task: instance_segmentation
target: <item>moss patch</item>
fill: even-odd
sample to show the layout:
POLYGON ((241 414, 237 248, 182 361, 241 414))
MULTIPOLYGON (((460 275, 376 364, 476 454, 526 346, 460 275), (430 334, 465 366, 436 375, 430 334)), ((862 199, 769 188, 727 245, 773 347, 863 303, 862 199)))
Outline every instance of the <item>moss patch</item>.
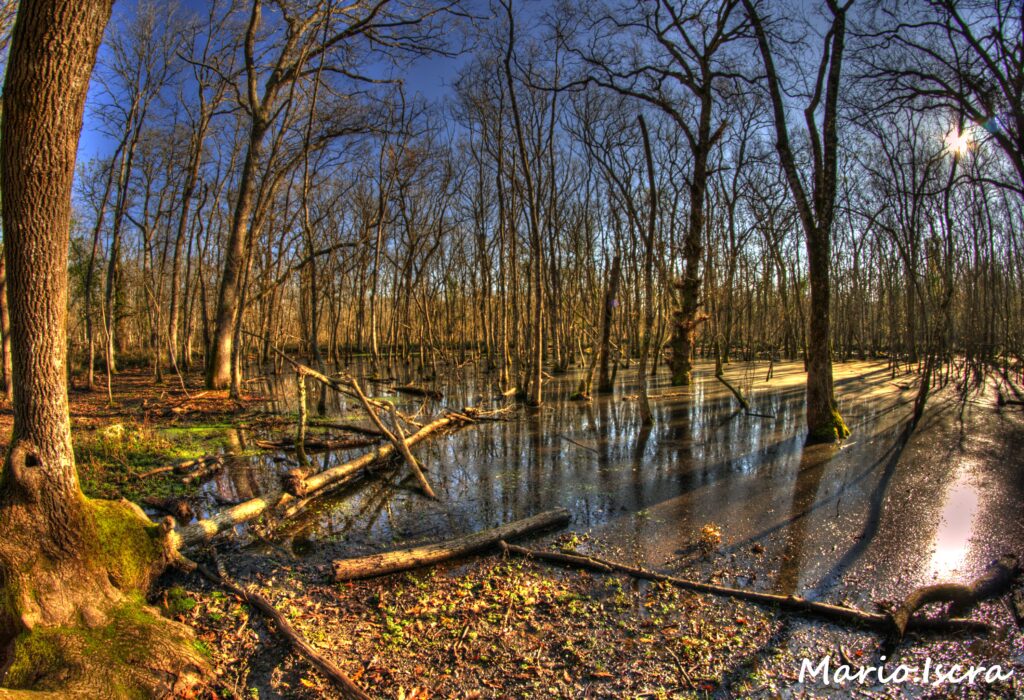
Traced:
POLYGON ((143 698, 153 696, 161 684, 173 683, 173 676, 164 677, 159 668, 185 672, 191 667, 201 668, 203 661, 187 628, 161 617, 138 596, 130 596, 125 602, 110 612, 111 622, 97 628, 40 628, 20 634, 12 645, 12 661, 4 681, 7 687, 62 692, 97 697, 122 698, 143 698))
POLYGON ((812 427, 809 432, 809 440, 812 442, 831 442, 845 439, 850 436, 850 431, 848 427, 837 409, 834 406, 831 410, 830 420, 816 427, 812 427))
POLYGON ((109 499, 123 497, 136 502, 147 496, 174 497, 183 495, 188 489, 174 473, 167 473, 140 480, 139 475, 156 468, 223 452, 237 452, 237 441, 232 441, 230 432, 236 428, 229 423, 219 422, 159 428, 131 421, 104 426, 94 431, 76 431, 74 438, 75 457, 83 492, 89 497, 109 499))
POLYGON ((130 591, 146 590, 154 565, 161 557, 161 546, 157 539, 158 527, 140 518, 133 505, 123 501, 89 500, 89 504, 95 520, 100 548, 100 555, 113 581, 121 590, 130 591))

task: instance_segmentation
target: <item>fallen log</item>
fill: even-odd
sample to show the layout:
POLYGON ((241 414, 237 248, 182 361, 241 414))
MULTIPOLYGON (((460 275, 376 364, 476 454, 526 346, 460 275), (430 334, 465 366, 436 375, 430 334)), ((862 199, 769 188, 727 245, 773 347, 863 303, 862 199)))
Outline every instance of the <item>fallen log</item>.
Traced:
POLYGON ((439 400, 443 399, 443 393, 439 391, 413 385, 393 386, 394 391, 404 394, 429 398, 433 400, 439 400))
POLYGON ((901 605, 892 612, 892 619, 898 638, 903 636, 914 614, 925 605, 936 603, 951 603, 949 614, 955 617, 963 617, 982 601, 1000 596, 1009 591, 1013 583, 1020 577, 1021 569, 1018 559, 1011 555, 1005 555, 991 563, 981 575, 970 584, 942 583, 916 588, 905 598, 901 605))
POLYGON ((224 465, 223 459, 220 455, 213 458, 207 458, 194 470, 185 475, 181 480, 185 485, 205 478, 220 471, 224 465))
MULTIPOLYGON (((503 552, 578 568, 606 573, 623 573, 639 579, 665 583, 688 590, 744 600, 824 619, 830 621, 865 626, 883 633, 891 633, 894 628, 892 616, 888 614, 868 612, 853 608, 812 601, 793 595, 779 595, 692 581, 596 557, 528 549, 502 542, 503 552)), ((991 632, 993 628, 988 623, 967 619, 934 619, 915 616, 909 620, 908 628, 918 630, 991 632)))
POLYGON ((139 479, 144 479, 156 475, 164 473, 173 472, 176 474, 184 474, 196 469, 202 467, 208 462, 222 462, 222 456, 218 455, 207 455, 202 457, 185 461, 175 464, 162 466, 143 473, 138 476, 139 479))
POLYGON ((1017 624, 1018 628, 1024 631, 1024 591, 1018 589, 1011 595, 1011 610, 1017 624))
POLYGON ((236 595, 249 605, 272 620, 279 633, 296 653, 307 660, 337 688, 348 696, 360 700, 370 700, 370 696, 364 691, 338 666, 315 650, 291 625, 280 611, 276 609, 270 601, 257 592, 244 588, 225 577, 202 565, 182 557, 178 565, 187 570, 195 570, 210 581, 236 595))
POLYGON ((504 540, 521 537, 536 531, 566 524, 571 516, 566 508, 558 508, 496 527, 440 543, 385 552, 362 557, 333 561, 334 581, 343 581, 389 574, 435 564, 481 551, 495 546, 504 540))
MULTIPOLYGON (((282 491, 253 498, 226 509, 210 517, 176 529, 174 534, 178 548, 191 546, 207 541, 221 532, 254 519, 271 510, 286 511, 295 502, 296 498, 282 491)), ((327 487, 352 480, 374 465, 382 463, 396 452, 395 445, 388 443, 346 462, 308 477, 304 481, 307 498, 327 487)), ((412 446, 441 430, 465 424, 463 420, 449 415, 427 424, 407 438, 407 444, 412 446)), ((486 414, 468 409, 463 412, 478 419, 486 414)))
POLYGON ((315 420, 311 422, 311 426, 323 428, 328 428, 361 434, 368 436, 383 437, 383 434, 378 430, 374 428, 369 428, 346 422, 338 422, 323 420, 315 420))
MULTIPOLYGON (((303 444, 306 453, 370 446, 380 442, 381 437, 367 437, 357 438, 353 437, 343 438, 326 437, 322 438, 311 437, 307 436, 303 444)), ((262 449, 292 451, 297 449, 295 439, 277 439, 275 440, 255 440, 255 444, 262 449)))

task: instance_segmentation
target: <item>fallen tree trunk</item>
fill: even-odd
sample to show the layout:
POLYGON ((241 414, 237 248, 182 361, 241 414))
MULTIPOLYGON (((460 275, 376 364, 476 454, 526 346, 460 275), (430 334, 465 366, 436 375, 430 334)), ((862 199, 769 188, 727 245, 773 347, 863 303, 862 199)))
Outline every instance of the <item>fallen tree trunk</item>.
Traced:
MULTIPOLYGON (((191 546, 207 541, 219 533, 240 524, 254 519, 271 510, 284 511, 295 502, 295 497, 283 492, 256 497, 226 509, 209 518, 175 529, 178 548, 191 546)), ((306 478, 304 482, 307 498, 328 486, 351 480, 371 466, 382 462, 395 453, 395 445, 388 443, 349 461, 306 478)), ((411 446, 446 428, 464 424, 464 420, 451 416, 445 416, 426 425, 407 438, 407 444, 411 446)), ((473 416, 472 409, 466 409, 467 415, 473 416)))
POLYGON ((570 517, 567 509, 559 508, 483 531, 440 543, 379 553, 363 557, 333 561, 334 581, 343 581, 383 575, 431 565, 477 552, 497 545, 504 540, 521 537, 532 532, 566 524, 570 517))
POLYGON ((439 400, 443 399, 443 393, 439 391, 412 385, 406 385, 402 386, 396 386, 392 389, 397 392, 409 395, 429 398, 433 400, 439 400))
POLYGON ((201 480, 220 471, 224 465, 223 457, 217 456, 218 457, 205 459, 195 470, 191 471, 181 478, 183 484, 189 484, 195 481, 201 480))
POLYGON ((204 566, 183 558, 178 564, 186 570, 193 569, 197 571, 210 581, 236 595, 252 607, 271 619, 279 632, 293 650, 308 661, 336 687, 348 696, 360 700, 370 700, 370 696, 364 691, 338 666, 315 650, 293 627, 268 599, 256 592, 242 587, 204 566))
MULTIPOLYGON (((381 437, 358 437, 338 438, 328 437, 320 438, 307 436, 303 444, 305 453, 313 452, 371 446, 380 442, 381 437)), ((262 449, 292 451, 298 449, 294 439, 278 439, 276 440, 256 440, 255 444, 262 449)))
POLYGON ((345 422, 335 422, 320 419, 311 422, 311 427, 328 428, 361 434, 368 436, 383 437, 383 434, 378 430, 374 428, 369 428, 351 423, 345 422))
MULTIPOLYGON (((754 602, 832 621, 865 626, 883 633, 891 633, 894 629, 893 617, 888 614, 867 612, 852 608, 813 601, 792 595, 786 596, 692 581, 590 556, 533 550, 502 542, 504 552, 568 566, 607 573, 623 573, 639 579, 666 583, 683 589, 754 602)), ((987 623, 966 619, 934 619, 914 617, 909 620, 909 628, 919 630, 991 632, 993 627, 987 623)))

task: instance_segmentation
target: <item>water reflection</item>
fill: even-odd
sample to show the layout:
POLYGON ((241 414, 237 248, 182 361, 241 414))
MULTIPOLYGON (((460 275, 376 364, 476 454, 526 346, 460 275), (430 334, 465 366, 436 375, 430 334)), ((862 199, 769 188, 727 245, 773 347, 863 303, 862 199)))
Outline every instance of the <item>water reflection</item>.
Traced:
MULTIPOLYGON (((690 389, 670 387, 667 374, 658 374, 651 386, 656 425, 642 431, 635 393, 635 370, 621 370, 618 391, 585 404, 568 400, 580 377, 569 373, 546 382, 544 407, 517 411, 508 421, 480 424, 421 444, 416 450, 441 501, 424 499, 400 463, 343 491, 318 500, 275 538, 296 555, 346 556, 466 533, 558 506, 569 508, 575 529, 597 528, 605 541, 627 540, 634 560, 650 565, 697 566, 700 556, 692 546, 702 525, 713 521, 724 529, 726 556, 748 556, 754 544, 769 551, 748 568, 763 573, 755 585, 817 598, 831 593, 851 569, 871 565, 865 552, 877 542, 886 500, 894 495, 893 476, 905 439, 901 439, 906 410, 884 364, 839 365, 836 372, 841 411, 855 429, 855 438, 842 448, 803 445, 804 375, 799 364, 778 367, 772 383, 764 383, 764 367, 740 364, 729 369, 729 379, 750 398, 756 417, 737 412, 735 399, 714 379, 712 366, 700 366, 690 389)), ((208 499, 200 511, 206 515, 227 503, 278 491, 281 475, 294 465, 293 454, 261 451, 254 456, 230 460, 225 470, 202 488, 208 499)), ((437 402, 396 393, 390 383, 367 383, 369 392, 427 420, 448 408, 500 406, 505 400, 493 386, 494 376, 467 369, 429 385, 445 394, 437 402)), ((945 576, 962 563, 969 536, 969 488, 951 488, 946 500, 949 514, 940 541, 932 566, 936 576, 945 576)), ((295 410, 295 378, 287 374, 254 383, 271 413, 287 414, 295 410)), ((336 420, 359 421, 361 408, 332 392, 327 397, 326 414, 336 420)), ((363 448, 311 454, 314 469, 328 469, 361 454, 363 448)), ((240 430, 233 438, 238 454, 244 453, 254 436, 240 430)), ((415 378, 398 377, 397 385, 415 378)))
POLYGON ((964 567, 968 554, 976 516, 979 505, 979 496, 977 488, 973 483, 968 469, 962 465, 958 478, 950 487, 941 513, 939 526, 935 535, 934 548, 928 568, 930 578, 940 580, 955 580, 964 567))

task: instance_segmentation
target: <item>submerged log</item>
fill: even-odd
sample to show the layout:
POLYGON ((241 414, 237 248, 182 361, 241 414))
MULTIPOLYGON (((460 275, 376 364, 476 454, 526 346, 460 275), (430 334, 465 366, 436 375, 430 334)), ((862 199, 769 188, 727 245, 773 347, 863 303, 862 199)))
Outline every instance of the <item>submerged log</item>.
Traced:
POLYGON ((333 561, 334 581, 343 581, 383 575, 431 565, 478 552, 495 546, 504 540, 517 538, 536 531, 566 524, 570 517, 567 508, 558 508, 483 531, 439 543, 379 553, 363 557, 333 561))
MULTIPOLYGON (((303 444, 306 453, 370 446, 380 442, 381 437, 352 437, 340 438, 328 437, 320 438, 307 436, 303 444)), ((256 440, 255 444, 262 449, 291 451, 297 449, 295 439, 277 439, 275 440, 256 440)))
POLYGON ((434 400, 439 400, 443 399, 443 393, 439 391, 413 385, 393 386, 394 391, 408 395, 424 397, 434 400))
MULTIPOLYGON (((893 618, 889 614, 868 612, 853 608, 812 601, 792 595, 786 596, 693 581, 591 556, 533 550, 502 542, 501 545, 506 554, 514 554, 567 566, 606 573, 623 573, 639 579, 665 583, 688 590, 749 601, 820 618, 833 622, 861 625, 885 633, 893 632, 893 618)), ((909 620, 908 628, 918 630, 992 632, 992 626, 987 623, 968 619, 933 619, 915 616, 909 620)))

